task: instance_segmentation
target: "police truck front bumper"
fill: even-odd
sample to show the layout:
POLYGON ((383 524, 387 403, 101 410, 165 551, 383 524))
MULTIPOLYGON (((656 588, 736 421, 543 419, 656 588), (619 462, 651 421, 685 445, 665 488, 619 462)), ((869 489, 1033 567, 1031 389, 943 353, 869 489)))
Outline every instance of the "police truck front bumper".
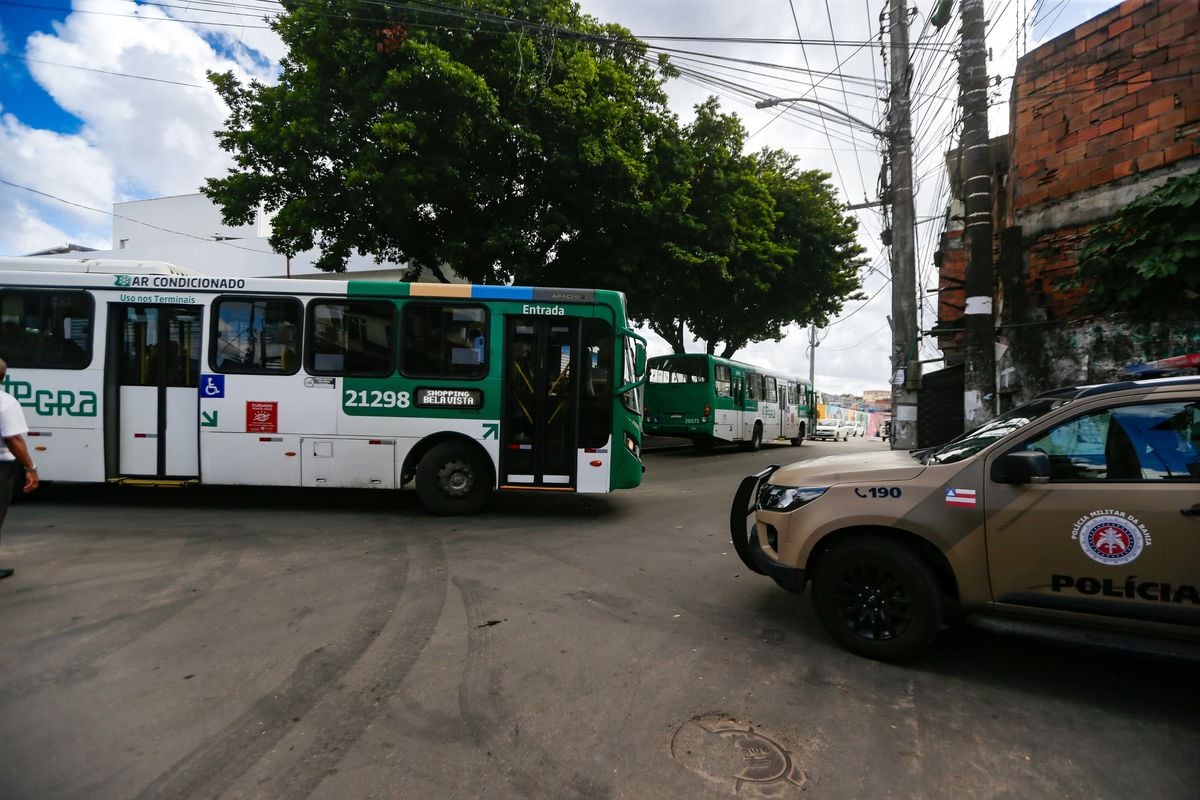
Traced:
POLYGON ((730 513, 730 532, 733 546, 744 564, 753 572, 771 577, 782 588, 795 593, 802 593, 806 586, 807 580, 805 571, 785 564, 777 560, 764 549, 759 539, 759 526, 756 519, 752 528, 748 528, 747 519, 757 514, 757 500, 760 488, 780 466, 773 465, 758 473, 744 478, 737 489, 730 513))

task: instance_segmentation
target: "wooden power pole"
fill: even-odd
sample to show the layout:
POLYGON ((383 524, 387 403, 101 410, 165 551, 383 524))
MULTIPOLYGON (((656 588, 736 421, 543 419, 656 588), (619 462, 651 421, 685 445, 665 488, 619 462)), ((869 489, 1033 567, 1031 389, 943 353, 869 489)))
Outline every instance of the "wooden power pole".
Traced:
POLYGON ((967 263, 965 278, 965 317, 964 423, 967 430, 977 427, 993 415, 995 406, 995 335, 993 305, 993 272, 992 169, 988 119, 986 23, 983 0, 961 0, 962 48, 960 67, 960 102, 964 119, 960 145, 962 163, 967 263))
POLYGON ((892 216, 892 416, 891 449, 910 449, 917 446, 917 386, 920 378, 917 345, 915 258, 915 219, 912 172, 912 142, 909 89, 911 76, 909 60, 908 15, 905 0, 891 0, 889 25, 891 78, 889 120, 892 216))

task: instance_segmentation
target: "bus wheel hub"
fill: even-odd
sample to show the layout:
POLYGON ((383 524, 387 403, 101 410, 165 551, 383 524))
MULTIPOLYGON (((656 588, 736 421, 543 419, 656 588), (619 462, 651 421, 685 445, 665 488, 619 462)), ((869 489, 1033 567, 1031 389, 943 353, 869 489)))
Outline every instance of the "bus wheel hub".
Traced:
POLYGON ((451 496, 462 496, 469 493, 473 485, 473 480, 470 468, 467 464, 461 461, 453 461, 445 464, 439 472, 439 483, 444 493, 451 496))

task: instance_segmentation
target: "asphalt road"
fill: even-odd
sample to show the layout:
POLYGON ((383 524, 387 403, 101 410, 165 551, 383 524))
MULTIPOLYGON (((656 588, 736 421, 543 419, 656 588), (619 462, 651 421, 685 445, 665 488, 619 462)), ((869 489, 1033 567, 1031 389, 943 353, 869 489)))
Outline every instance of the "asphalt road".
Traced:
POLYGON ((727 508, 739 478, 770 463, 886 445, 862 440, 704 455, 685 449, 651 452, 642 488, 601 497, 504 496, 483 516, 443 520, 425 515, 410 492, 49 489, 38 500, 13 508, 0 545, 0 563, 18 571, 0 587, 0 798, 709 798, 732 797, 921 798, 1197 798, 1200 794, 1200 704, 1195 665, 1069 648, 968 630, 947 632, 929 655, 905 667, 873 663, 837 650, 817 624, 809 603, 744 570, 727 540, 727 508))

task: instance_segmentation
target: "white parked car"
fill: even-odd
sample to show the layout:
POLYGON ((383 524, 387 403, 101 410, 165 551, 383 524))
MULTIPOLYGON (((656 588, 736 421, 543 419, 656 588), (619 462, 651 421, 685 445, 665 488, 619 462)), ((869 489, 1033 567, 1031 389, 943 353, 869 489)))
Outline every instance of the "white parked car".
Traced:
POLYGON ((818 420, 812 435, 812 439, 830 439, 834 441, 840 440, 845 441, 852 433, 853 424, 844 420, 829 418, 818 420))

